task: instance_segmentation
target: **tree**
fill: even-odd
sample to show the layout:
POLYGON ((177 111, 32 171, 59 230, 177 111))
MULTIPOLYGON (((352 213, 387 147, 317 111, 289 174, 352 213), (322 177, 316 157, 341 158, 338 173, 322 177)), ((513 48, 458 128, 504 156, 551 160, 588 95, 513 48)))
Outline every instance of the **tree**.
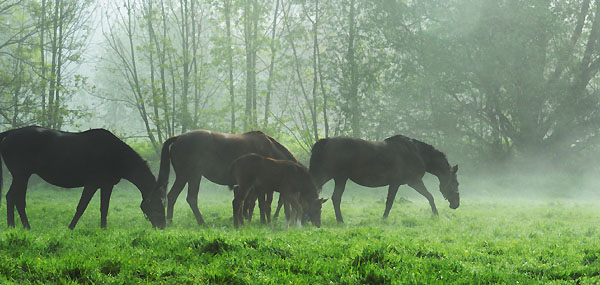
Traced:
POLYGON ((13 127, 32 123, 59 129, 66 123, 78 118, 84 114, 81 110, 70 108, 69 103, 72 95, 85 86, 86 79, 76 73, 74 65, 79 63, 91 30, 87 21, 93 10, 92 1, 57 1, 49 3, 45 0, 40 1, 5 1, 0 4, 0 28, 2 32, 0 38, 0 61, 9 65, 0 67, 5 72, 11 72, 13 76, 5 86, 4 91, 12 90, 11 108, 3 110, 2 116, 12 118, 8 120, 13 127))
POLYGON ((113 23, 109 28, 109 31, 105 31, 104 36, 111 50, 116 56, 116 69, 126 80, 130 91, 133 96, 128 98, 130 104, 135 106, 144 124, 147 135, 156 151, 158 152, 159 146, 155 138, 154 133, 150 124, 150 118, 146 108, 146 97, 143 91, 142 80, 138 71, 138 63, 139 59, 136 55, 137 48, 134 42, 134 37, 137 33, 136 14, 138 7, 133 1, 127 0, 124 5, 125 13, 120 9, 116 8, 117 17, 113 23), (125 41, 120 36, 118 31, 124 31, 125 41))

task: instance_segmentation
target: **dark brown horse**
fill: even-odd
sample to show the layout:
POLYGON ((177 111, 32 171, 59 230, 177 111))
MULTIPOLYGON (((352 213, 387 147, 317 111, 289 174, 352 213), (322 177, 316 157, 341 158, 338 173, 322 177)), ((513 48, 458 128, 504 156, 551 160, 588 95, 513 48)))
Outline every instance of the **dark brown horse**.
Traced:
POLYGON ((242 211, 244 202, 248 200, 248 195, 261 195, 261 191, 278 191, 286 207, 292 209, 288 219, 288 225, 297 224, 305 212, 311 221, 316 227, 320 227, 321 223, 321 210, 322 204, 328 199, 319 199, 317 188, 307 168, 298 163, 284 160, 277 160, 252 153, 240 157, 233 162, 231 171, 236 180, 239 187, 230 186, 234 191, 234 199, 232 203, 235 228, 243 224, 243 218, 242 211))
POLYGON ((383 217, 387 217, 392 206, 399 186, 406 184, 427 198, 434 214, 438 215, 433 196, 428 191, 423 183, 422 178, 426 172, 430 173, 438 177, 440 184, 440 191, 449 202, 452 209, 458 208, 460 201, 456 174, 458 166, 451 167, 448 162, 446 156, 432 146, 423 142, 400 135, 396 135, 381 141, 375 142, 349 137, 333 137, 319 140, 313 147, 310 162, 310 172, 319 188, 329 180, 334 179, 335 185, 332 201, 335 209, 336 218, 338 222, 343 222, 340 206, 341 199, 348 178, 361 186, 374 187, 389 186, 385 211, 383 217))
MULTIPOLYGON (((175 181, 167 196, 167 221, 172 222, 174 205, 184 186, 188 183, 187 201, 191 208, 199 225, 205 224, 197 205, 198 194, 200 182, 203 176, 214 183, 222 185, 235 185, 235 179, 231 173, 230 168, 234 160, 243 155, 250 153, 257 153, 264 156, 278 159, 296 161, 295 157, 284 147, 273 138, 259 131, 254 131, 241 134, 228 134, 203 130, 196 130, 178 136, 172 137, 165 141, 162 147, 160 169, 158 177, 158 185, 165 194, 171 163, 176 175, 175 181)), ((270 222, 270 206, 273 194, 271 190, 270 194, 266 192, 265 196, 259 197, 259 207, 261 211, 261 219, 263 223, 270 222)))
POLYGON ((165 226, 164 206, 161 199, 161 193, 154 191, 156 182, 154 176, 143 159, 125 143, 105 129, 95 129, 77 133, 62 132, 35 126, 29 126, 0 133, 0 152, 13 179, 9 190, 6 195, 7 205, 7 225, 14 228, 14 209, 17 208, 23 227, 29 229, 30 225, 25 211, 28 180, 32 174, 36 174, 50 184, 66 188, 84 187, 75 215, 68 228, 73 229, 97 190, 101 188, 101 227, 105 229, 110 197, 114 186, 122 179, 128 180, 140 190, 143 199, 141 209, 153 226, 161 228, 165 226))

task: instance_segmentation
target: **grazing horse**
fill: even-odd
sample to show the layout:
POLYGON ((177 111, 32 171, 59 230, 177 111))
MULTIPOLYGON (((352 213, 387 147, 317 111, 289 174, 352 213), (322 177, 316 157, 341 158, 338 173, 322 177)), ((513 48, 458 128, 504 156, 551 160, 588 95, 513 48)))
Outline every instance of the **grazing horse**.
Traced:
POLYGON ((387 217, 392 206, 397 192, 400 185, 406 184, 428 199, 429 203, 434 214, 438 215, 433 196, 428 192, 422 180, 426 171, 438 177, 440 184, 440 191, 449 202, 452 209, 458 208, 460 201, 456 174, 459 166, 450 167, 445 154, 426 143, 400 135, 396 135, 381 141, 374 142, 350 137, 335 137, 323 139, 316 142, 312 149, 309 170, 319 189, 329 180, 334 179, 335 185, 332 200, 334 206, 337 222, 343 222, 340 206, 341 199, 348 178, 361 186, 374 187, 389 186, 385 211, 383 217, 387 217))
MULTIPOLYGON (((114 186, 122 179, 128 180, 140 190, 143 199, 141 209, 153 226, 163 228, 165 224, 164 206, 162 202, 160 192, 154 192, 156 180, 145 162, 135 151, 109 131, 102 129, 95 129, 77 133, 64 132, 35 126, 29 126, 0 133, 0 152, 13 179, 9 190, 6 195, 7 205, 7 221, 9 227, 14 227, 14 208, 17 208, 23 227, 29 229, 30 225, 25 211, 28 180, 32 174, 36 174, 49 183, 60 187, 69 188, 84 187, 75 215, 68 228, 73 229, 82 215, 92 197, 99 188, 101 189, 101 227, 105 229, 110 197, 114 186)), ((3 176, 0 171, 0 183, 3 176)))
POLYGON ((319 199, 317 189, 313 180, 306 167, 296 162, 284 160, 277 160, 252 153, 240 157, 234 161, 231 168, 231 172, 235 178, 239 187, 230 186, 234 191, 234 199, 232 203, 233 210, 234 224, 236 228, 240 225, 243 225, 243 217, 242 212, 244 203, 247 199, 248 195, 261 195, 260 191, 278 191, 287 209, 291 206, 291 212, 288 218, 288 226, 300 222, 300 218, 306 213, 308 217, 316 227, 320 227, 321 223, 321 212, 322 204, 328 199, 319 199))
MULTIPOLYGON (((198 208, 197 202, 200 182, 203 176, 214 183, 222 185, 232 185, 236 182, 230 170, 231 165, 236 158, 249 153, 257 153, 267 157, 284 160, 297 161, 295 157, 283 146, 273 138, 260 131, 253 131, 241 134, 230 134, 201 130, 195 130, 168 139, 164 142, 161 153, 160 169, 157 184, 165 195, 171 163, 176 175, 175 181, 167 196, 167 221, 172 223, 174 205, 184 186, 188 184, 187 202, 190 206, 199 225, 206 224, 198 208)), ((267 194, 259 198, 259 205, 262 223, 271 222, 270 207, 273 192, 263 191, 267 194)))

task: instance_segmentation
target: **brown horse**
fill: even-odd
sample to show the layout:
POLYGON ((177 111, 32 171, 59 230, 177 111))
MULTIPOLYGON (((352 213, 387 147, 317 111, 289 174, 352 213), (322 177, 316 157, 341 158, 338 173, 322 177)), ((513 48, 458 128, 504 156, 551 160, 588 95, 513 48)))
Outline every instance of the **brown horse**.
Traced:
MULTIPOLYGON (((196 130, 178 136, 172 137, 165 141, 162 148, 160 168, 157 184, 165 194, 171 163, 176 175, 175 181, 167 196, 167 221, 172 223, 174 205, 177 198, 187 183, 188 185, 187 201, 191 208, 199 225, 203 225, 205 223, 197 205, 198 194, 200 182, 203 176, 214 183, 222 185, 235 185, 235 179, 231 173, 230 168, 234 160, 243 155, 250 153, 257 153, 264 156, 284 160, 297 161, 295 157, 283 146, 273 138, 259 131, 253 131, 242 134, 230 134, 201 130, 196 130)), ((259 198, 259 207, 261 211, 261 219, 263 223, 271 221, 270 206, 273 192, 264 191, 265 195, 259 198)))
MULTIPOLYGON (((128 180, 140 190, 143 199, 141 209, 154 227, 165 227, 165 214, 160 192, 154 192, 156 180, 146 163, 134 150, 107 130, 95 129, 77 133, 62 132, 35 126, 31 126, 0 133, 0 152, 13 179, 7 195, 7 221, 9 227, 14 227, 14 208, 18 211, 23 227, 29 229, 30 225, 25 210, 27 185, 32 174, 36 174, 49 183, 58 186, 68 188, 84 187, 75 215, 68 228, 73 229, 97 190, 101 189, 100 211, 102 228, 106 228, 109 200, 114 186, 122 179, 128 180)), ((2 178, 0 161, 0 186, 2 178)))
POLYGON ((231 171, 236 180, 239 187, 230 186, 234 191, 234 199, 232 203, 235 228, 243 224, 242 209, 248 195, 260 195, 260 191, 278 191, 283 202, 291 208, 291 212, 288 218, 288 226, 300 222, 300 218, 306 213, 308 217, 316 227, 320 227, 321 223, 321 210, 322 204, 328 199, 319 199, 317 189, 313 180, 306 167, 298 163, 290 161, 272 159, 253 153, 242 156, 235 160, 231 167, 231 171))
POLYGON ((458 166, 451 167, 448 162, 446 156, 432 146, 423 142, 400 135, 396 135, 381 141, 375 142, 349 137, 334 137, 319 140, 313 147, 310 160, 310 171, 319 189, 329 180, 334 179, 335 185, 332 200, 334 206, 337 222, 343 222, 340 206, 341 199, 348 178, 361 186, 374 187, 389 186, 385 211, 383 217, 387 217, 392 206, 397 192, 400 185, 406 184, 427 198, 434 214, 438 215, 433 196, 428 192, 422 180, 426 171, 438 177, 440 184, 440 191, 449 202, 452 209, 458 208, 460 201, 456 174, 458 166))

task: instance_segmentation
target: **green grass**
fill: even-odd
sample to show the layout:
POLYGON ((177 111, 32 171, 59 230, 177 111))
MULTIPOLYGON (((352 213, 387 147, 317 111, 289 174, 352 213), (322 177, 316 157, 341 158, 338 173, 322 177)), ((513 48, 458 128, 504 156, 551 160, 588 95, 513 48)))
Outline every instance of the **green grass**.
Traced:
MULTIPOLYGON (((322 229, 310 226, 285 230, 282 219, 267 227, 255 223, 239 230, 234 229, 230 220, 232 195, 227 188, 203 182, 200 194, 200 208, 208 225, 198 228, 182 193, 176 206, 174 224, 165 230, 153 230, 139 209, 141 195, 123 181, 113 192, 106 231, 99 228, 99 196, 94 198, 74 231, 67 230, 67 226, 74 213, 81 191, 53 188, 44 184, 33 185, 28 194, 28 212, 33 230, 7 229, 5 223, 6 207, 4 199, 0 211, 0 283, 106 283, 127 284, 150 283, 178 284, 193 283, 276 284, 341 284, 472 283, 600 283, 600 212, 597 201, 580 201, 565 199, 524 200, 495 198, 488 200, 464 195, 459 210, 450 210, 438 191, 433 190, 441 216, 433 218, 425 199, 402 187, 388 220, 381 219, 385 203, 386 189, 368 189, 350 185, 343 198, 342 209, 346 223, 341 225, 336 224, 331 201, 324 204, 322 229)), ((324 196, 330 196, 332 186, 327 184, 324 196)))

